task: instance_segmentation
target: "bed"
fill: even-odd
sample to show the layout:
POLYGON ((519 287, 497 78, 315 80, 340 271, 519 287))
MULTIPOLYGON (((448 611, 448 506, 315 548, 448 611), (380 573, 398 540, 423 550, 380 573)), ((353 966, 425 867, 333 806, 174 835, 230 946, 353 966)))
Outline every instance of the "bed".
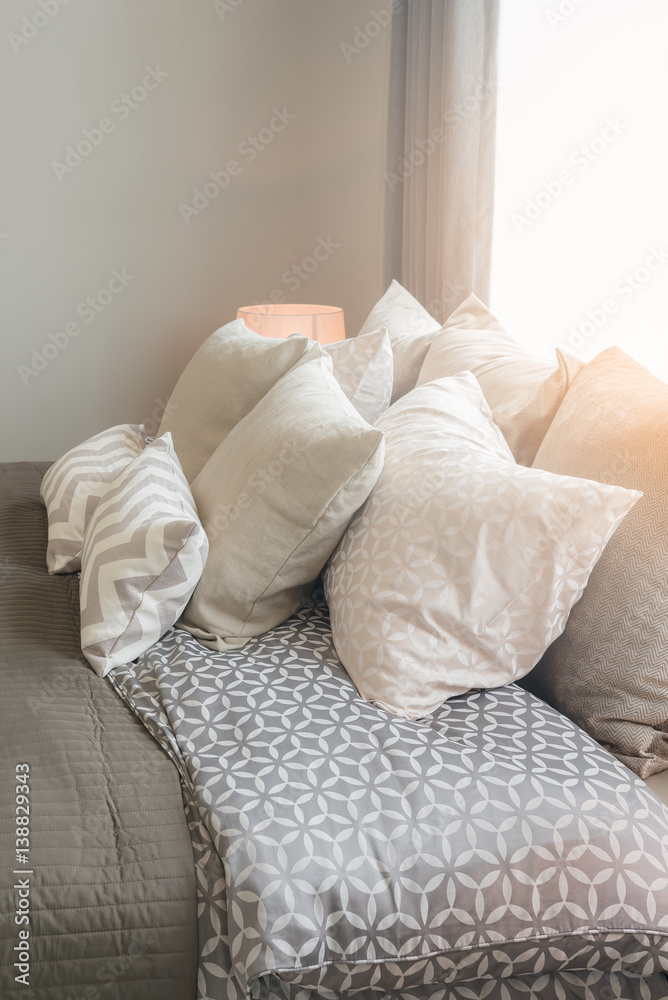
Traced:
POLYGON ((127 1000, 195 1000, 198 956, 195 879, 192 848, 177 774, 169 758, 105 682, 100 682, 81 655, 77 574, 48 576, 45 563, 46 515, 38 490, 47 464, 16 463, 0 466, 0 663, 2 719, 2 959, 0 997, 54 1000, 106 997, 127 1000), (14 966, 26 941, 18 935, 28 929, 28 980, 16 981, 25 971, 14 966), (29 807, 18 797, 27 783, 29 807), (19 905, 19 920, 27 915, 30 923, 15 923, 19 905))
POLYGON ((238 650, 215 653, 176 627, 135 662, 101 679, 88 668, 79 651, 77 574, 49 576, 45 569, 46 515, 38 490, 46 465, 23 463, 0 467, 0 619, 3 759, 2 878, 2 962, 0 996, 63 1000, 110 998, 328 1000, 335 997, 494 1000, 574 998, 666 1000, 668 984, 668 811, 646 785, 564 717, 515 684, 453 699, 436 712, 428 726, 393 718, 360 698, 333 651, 326 603, 318 590, 291 619, 238 650), (28 789, 30 814, 13 809, 28 789))

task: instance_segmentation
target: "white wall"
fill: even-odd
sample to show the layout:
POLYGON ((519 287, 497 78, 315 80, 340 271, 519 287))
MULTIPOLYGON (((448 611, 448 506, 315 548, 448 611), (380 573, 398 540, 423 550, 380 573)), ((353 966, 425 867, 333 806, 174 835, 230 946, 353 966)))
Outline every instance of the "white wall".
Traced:
POLYGON ((187 359, 210 332, 233 317, 239 305, 266 299, 277 289, 290 301, 316 301, 344 306, 348 334, 353 336, 381 291, 382 207, 389 29, 380 30, 364 49, 346 58, 341 48, 382 4, 364 0, 218 0, 219 11, 211 0, 68 0, 3 0, 0 16, 0 68, 3 198, 0 207, 0 333, 3 349, 0 376, 0 461, 52 459, 85 437, 117 422, 144 421, 152 425, 187 359), (192 203, 194 190, 232 159, 240 166, 227 187, 203 210, 185 221, 178 205, 192 203), (288 287, 281 277, 311 253, 319 238, 340 245, 298 289, 288 287), (251 162, 241 143, 273 124, 280 127, 274 108, 295 116, 251 162), (142 84, 149 66, 163 76, 137 105, 123 107, 123 96, 142 84), (106 132, 92 132, 98 144, 78 163, 65 153, 105 119, 106 132), (84 300, 109 286, 114 295, 103 292, 93 312, 84 300))

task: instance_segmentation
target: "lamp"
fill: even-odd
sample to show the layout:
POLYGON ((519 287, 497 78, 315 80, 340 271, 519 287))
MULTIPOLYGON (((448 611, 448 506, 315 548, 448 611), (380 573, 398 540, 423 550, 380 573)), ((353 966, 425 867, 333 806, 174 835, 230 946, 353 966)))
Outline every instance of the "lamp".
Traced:
POLYGON ((344 313, 340 307, 306 304, 263 304, 238 308, 237 318, 241 318, 247 327, 257 333, 271 338, 284 339, 294 334, 300 334, 315 340, 322 344, 328 344, 345 339, 344 313))

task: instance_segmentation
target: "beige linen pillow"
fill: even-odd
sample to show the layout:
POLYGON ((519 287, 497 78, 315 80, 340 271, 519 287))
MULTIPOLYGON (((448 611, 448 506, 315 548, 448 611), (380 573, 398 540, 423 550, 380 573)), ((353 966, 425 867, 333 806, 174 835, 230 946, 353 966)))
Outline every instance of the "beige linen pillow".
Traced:
POLYGON ((474 295, 470 295, 448 319, 438 334, 434 337, 416 382, 421 385, 434 379, 454 375, 463 371, 471 371, 478 379, 496 422, 501 429, 518 463, 531 466, 537 450, 560 404, 573 380, 585 366, 584 362, 557 350, 557 365, 524 349, 506 331, 486 306, 474 295))
POLYGON ((366 503, 353 518, 325 572, 325 590, 330 609, 334 643, 343 664, 363 697, 392 713, 411 720, 428 715, 444 701, 469 690, 502 686, 527 673, 561 631, 610 535, 640 494, 620 488, 517 466, 472 374, 465 373, 418 387, 392 407, 376 425, 385 432, 386 448, 383 472, 366 503))
POLYGON ((440 329, 440 325, 414 297, 397 281, 393 280, 386 292, 371 310, 360 331, 359 336, 384 328, 388 331, 394 359, 394 373, 391 403, 414 388, 424 359, 434 334, 440 329))
POLYGON ((174 453, 170 435, 166 434, 152 443, 115 479, 98 505, 87 527, 83 546, 80 588, 82 652, 97 673, 104 677, 113 667, 132 661, 161 638, 181 614, 202 572, 208 552, 208 541, 198 518, 190 490, 174 453))
POLYGON ((383 457, 383 434, 362 420, 333 377, 329 357, 315 358, 285 375, 227 436, 192 485, 194 497, 210 542, 210 559, 180 624, 208 647, 221 650, 242 646, 246 640, 282 623, 300 605, 358 507, 364 502, 380 473, 383 457))
POLYGON ((48 514, 48 543, 46 557, 48 571, 52 574, 78 571, 81 566, 81 550, 86 526, 99 501, 117 475, 143 451, 145 444, 143 425, 124 424, 115 426, 92 437, 69 451, 48 469, 41 483, 41 495, 48 514))
POLYGON ((174 446, 187 480, 191 482, 229 432, 285 373, 310 358, 322 356, 323 350, 315 341, 300 337, 281 340, 264 337, 251 331, 238 319, 217 330, 200 347, 182 374, 167 404, 158 434, 172 433, 174 446))
POLYGON ((563 634, 547 652, 529 680, 540 685, 540 693, 607 747, 642 778, 668 767, 668 480, 668 387, 619 349, 611 347, 593 360, 569 390, 536 456, 534 467, 562 474, 585 476, 643 491, 644 496, 621 525, 592 574, 583 598, 573 611, 563 634))
POLYGON ((372 424, 389 408, 393 386, 393 359, 391 343, 387 331, 382 329, 377 331, 344 340, 325 346, 325 351, 330 355, 333 365, 333 373, 344 393, 364 419, 372 424))

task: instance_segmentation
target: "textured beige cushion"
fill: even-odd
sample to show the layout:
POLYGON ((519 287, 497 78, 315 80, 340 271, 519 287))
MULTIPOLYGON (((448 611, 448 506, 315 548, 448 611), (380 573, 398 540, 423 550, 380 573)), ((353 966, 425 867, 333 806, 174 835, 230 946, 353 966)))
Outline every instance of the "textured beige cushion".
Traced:
POLYGON ((81 567, 81 550, 86 526, 99 501, 117 475, 143 451, 145 442, 143 426, 126 424, 113 427, 98 434, 69 451, 49 468, 41 483, 41 494, 48 514, 48 543, 46 557, 48 571, 53 574, 79 571, 81 567))
POLYGON ((323 355, 293 370, 272 388, 249 415, 233 429, 192 484, 193 494, 212 547, 207 567, 180 624, 212 649, 240 647, 246 640, 282 623, 300 605, 358 507, 364 502, 380 473, 383 457, 383 434, 362 420, 332 375, 330 359, 323 355))
POLYGON ((345 394, 365 420, 372 424, 386 411, 390 404, 393 385, 393 357, 390 339, 386 330, 382 329, 377 331, 344 340, 325 346, 326 352, 330 355, 333 365, 333 373, 345 394))
POLYGON ((83 545, 80 590, 82 651, 95 671, 103 676, 113 667, 132 661, 161 638, 181 614, 201 574, 208 552, 208 541, 198 518, 190 490, 173 451, 170 434, 165 435, 151 444, 116 478, 100 501, 87 527, 83 545))
POLYGON ((445 700, 470 690, 504 685, 528 672, 564 627, 570 608, 578 599, 608 538, 638 496, 635 492, 517 466, 473 375, 465 373, 417 388, 392 407, 376 424, 387 435, 384 470, 367 503, 354 517, 326 569, 325 584, 336 650, 360 694, 380 707, 410 720, 429 714, 445 700))
POLYGON ((190 483, 229 432, 285 373, 310 358, 322 355, 322 349, 315 341, 300 337, 279 340, 263 337, 247 329, 242 320, 235 320, 212 334, 198 350, 182 374, 168 402, 158 433, 172 432, 175 450, 187 479, 190 483))
POLYGON ((616 754, 642 778, 668 766, 668 484, 668 387, 617 348, 610 348, 591 362, 570 389, 535 459, 534 466, 565 474, 585 476, 643 491, 643 497, 616 533, 591 577, 582 599, 573 612, 563 636, 550 648, 532 676, 546 698, 616 754))
POLYGON ((373 308, 362 326, 359 336, 384 328, 389 332, 394 360, 392 403, 414 388, 424 359, 434 334, 440 329, 440 325, 414 297, 394 279, 386 292, 373 308))
POLYGON ((488 308, 474 295, 470 295, 448 319, 438 334, 434 337, 418 377, 419 386, 439 377, 454 375, 463 371, 471 371, 478 379, 496 422, 501 429, 518 463, 531 466, 537 450, 569 386, 584 367, 584 363, 557 350, 557 365, 524 349, 508 334, 488 308))

